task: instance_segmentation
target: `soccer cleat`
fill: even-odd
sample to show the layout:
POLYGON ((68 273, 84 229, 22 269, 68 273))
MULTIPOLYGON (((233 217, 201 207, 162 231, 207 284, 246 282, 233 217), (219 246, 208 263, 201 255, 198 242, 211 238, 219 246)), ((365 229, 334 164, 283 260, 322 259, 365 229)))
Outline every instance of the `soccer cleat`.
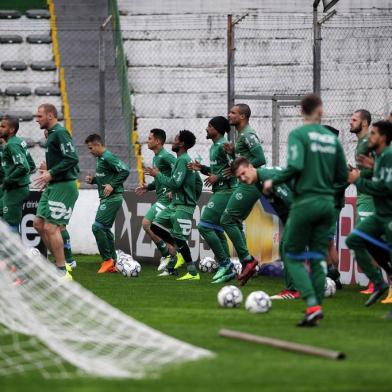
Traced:
POLYGON ((303 320, 297 324, 297 326, 302 327, 314 327, 318 325, 320 320, 324 318, 321 306, 317 305, 319 306, 308 307, 306 311, 305 316, 303 320))
POLYGON ((61 281, 69 282, 67 281, 72 281, 73 279, 72 275, 71 275, 67 270, 65 274, 62 273, 62 271, 60 271, 57 279, 59 280, 57 281, 63 282, 61 281))
POLYGON ((237 279, 240 281, 240 286, 244 286, 248 281, 256 272, 256 268, 259 263, 258 262, 254 257, 253 260, 247 263, 241 274, 239 275, 237 279))
POLYGON ((374 284, 373 282, 369 282, 368 287, 364 290, 360 291, 361 294, 367 294, 365 295, 373 294, 374 290, 375 289, 374 284))
POLYGON ((286 290, 283 290, 277 294, 270 297, 272 301, 273 300, 285 300, 298 299, 300 298, 300 294, 299 291, 284 289, 286 290))
POLYGON ((66 264, 65 264, 68 271, 70 272, 76 268, 77 264, 76 260, 72 260, 70 261, 66 261, 66 264), (69 269, 70 267, 70 271, 69 269))
POLYGON ((218 270, 215 274, 212 279, 215 280, 219 279, 224 276, 231 273, 232 270, 234 266, 234 265, 231 261, 221 265, 218 270))
POLYGON ((390 287, 384 282, 380 283, 382 284, 376 285, 374 287, 374 291, 370 296, 368 300, 366 301, 365 306, 368 307, 369 307, 376 303, 388 289, 390 287))
POLYGON ((114 261, 112 259, 108 259, 103 262, 102 263, 100 268, 97 273, 105 273, 109 272, 109 270, 113 267, 115 267, 114 261))
POLYGON ((183 264, 184 266, 185 261, 182 255, 180 254, 182 253, 177 253, 177 259, 176 263, 174 267, 175 270, 179 269, 183 264))
POLYGON ((117 273, 117 270, 115 266, 112 267, 106 272, 111 273, 117 273))
POLYGON ((170 262, 171 256, 169 255, 165 257, 161 257, 160 262, 160 263, 157 270, 160 272, 166 269, 167 265, 170 262))
POLYGON ((180 281, 190 281, 195 280, 199 281, 200 279, 200 274, 198 273, 195 275, 193 275, 188 272, 188 273, 181 277, 175 280, 180 281))
POLYGON ((171 276, 173 276, 171 275, 178 276, 178 272, 173 270, 165 269, 162 272, 156 276, 160 277, 171 276))
POLYGON ((236 273, 235 272, 231 272, 228 274, 224 275, 219 278, 212 281, 211 283, 214 284, 227 282, 234 279, 236 277, 236 273))
POLYGON ((389 291, 387 296, 383 301, 382 299, 381 303, 386 304, 391 304, 392 302, 392 285, 389 286, 389 291))

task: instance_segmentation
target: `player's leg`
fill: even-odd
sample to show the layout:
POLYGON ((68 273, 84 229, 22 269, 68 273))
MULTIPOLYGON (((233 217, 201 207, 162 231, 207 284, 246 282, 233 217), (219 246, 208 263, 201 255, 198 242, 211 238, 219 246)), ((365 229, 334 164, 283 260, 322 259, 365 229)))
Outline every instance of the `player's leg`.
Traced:
POLYGON ((113 272, 114 270, 114 262, 113 255, 115 252, 114 236, 112 234, 111 229, 118 211, 121 207, 123 199, 121 195, 114 195, 113 197, 101 199, 92 228, 93 233, 95 237, 99 252, 102 259, 102 263, 98 273, 113 272))
POLYGON ((48 250, 50 251, 49 241, 48 240, 46 234, 44 230, 45 216, 49 216, 48 205, 48 200, 51 189, 51 184, 49 184, 41 195, 38 205, 36 215, 33 222, 33 226, 37 231, 45 245, 48 250))
MULTIPOLYGON (((385 222, 385 238, 386 242, 391 250, 391 251, 387 252, 389 253, 389 262, 388 264, 391 268, 392 264, 392 220, 385 222)), ((380 301, 385 304, 389 304, 392 303, 392 280, 391 275, 389 275, 390 285, 388 295, 383 301, 380 301)), ((386 270, 384 266, 382 267, 386 270)), ((385 250, 382 251, 386 252, 385 250)), ((391 315, 392 317, 392 312, 391 315)))
POLYGON ((384 233, 384 226, 382 221, 377 215, 369 215, 366 219, 359 223, 347 238, 346 241, 348 248, 354 251, 356 260, 358 264, 366 275, 374 284, 374 291, 369 298, 365 305, 370 306, 376 302, 388 288, 388 286, 384 281, 380 269, 375 266, 367 248, 368 241, 374 245, 382 247, 384 243, 381 241, 381 237, 384 233))
POLYGON ((327 263, 327 270, 328 268, 327 276, 335 282, 337 288, 340 289, 343 287, 340 281, 340 274, 338 269, 339 259, 335 241, 337 230, 337 224, 339 220, 341 208, 335 208, 335 213, 334 222, 332 225, 328 234, 329 242, 328 246, 327 263))
POLYGON ((70 237, 69 233, 66 227, 62 225, 61 229, 61 233, 64 245, 64 251, 66 263, 66 266, 67 270, 71 271, 76 268, 76 261, 73 256, 70 237))
POLYGON ((22 219, 22 214, 23 202, 28 198, 29 194, 29 189, 28 185, 23 187, 12 189, 8 189, 4 191, 3 206, 3 218, 5 222, 10 226, 11 231, 18 233, 20 224, 22 219))
POLYGON ((239 258, 244 267, 242 272, 238 278, 243 286, 254 273, 258 262, 253 256, 250 255, 247 247, 245 235, 243 229, 243 221, 247 218, 256 202, 261 196, 261 194, 255 185, 248 185, 241 183, 234 191, 228 202, 227 206, 221 218, 220 222, 225 231, 232 242, 239 258))

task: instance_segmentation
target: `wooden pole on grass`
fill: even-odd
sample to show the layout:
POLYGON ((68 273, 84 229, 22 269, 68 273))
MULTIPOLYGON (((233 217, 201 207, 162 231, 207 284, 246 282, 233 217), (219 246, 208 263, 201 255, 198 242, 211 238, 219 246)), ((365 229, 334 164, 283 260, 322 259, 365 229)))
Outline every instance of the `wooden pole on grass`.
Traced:
POLYGON ((317 347, 290 342, 278 339, 270 338, 257 335, 250 334, 232 330, 224 329, 219 330, 219 336, 245 341, 265 345, 277 348, 284 350, 327 358, 337 360, 345 359, 346 355, 342 352, 334 351, 317 347))

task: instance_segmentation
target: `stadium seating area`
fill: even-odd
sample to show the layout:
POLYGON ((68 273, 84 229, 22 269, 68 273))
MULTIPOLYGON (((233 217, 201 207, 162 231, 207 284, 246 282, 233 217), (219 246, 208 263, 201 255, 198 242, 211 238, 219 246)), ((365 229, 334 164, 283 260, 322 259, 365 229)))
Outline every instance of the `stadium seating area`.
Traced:
POLYGON ((61 109, 62 104, 59 86, 59 76, 53 58, 53 51, 48 10, 29 10, 24 14, 18 11, 12 11, 1 10, 0 15, 0 49, 1 53, 0 68, 0 114, 12 114, 18 117, 21 122, 19 133, 27 142, 34 159, 38 162, 42 161, 44 157, 44 142, 43 133, 34 120, 34 112, 39 105, 46 102, 52 103, 61 109))

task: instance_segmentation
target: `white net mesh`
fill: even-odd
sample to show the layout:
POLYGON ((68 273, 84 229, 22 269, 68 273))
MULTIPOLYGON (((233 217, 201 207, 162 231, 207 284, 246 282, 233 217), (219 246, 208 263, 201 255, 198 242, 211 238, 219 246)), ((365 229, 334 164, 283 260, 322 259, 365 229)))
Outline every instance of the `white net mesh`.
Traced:
POLYGON ((198 359, 211 356, 211 352, 198 348, 165 335, 129 317, 98 298, 75 282, 61 282, 54 266, 40 256, 34 256, 24 246, 16 235, 9 232, 6 226, 0 222, 1 243, 0 250, 0 376, 21 373, 31 370, 38 370, 45 376, 66 377, 76 372, 102 377, 120 377, 139 378, 156 374, 161 367, 185 361, 198 359), (25 284, 16 286, 15 282, 18 278, 27 279, 25 284))

